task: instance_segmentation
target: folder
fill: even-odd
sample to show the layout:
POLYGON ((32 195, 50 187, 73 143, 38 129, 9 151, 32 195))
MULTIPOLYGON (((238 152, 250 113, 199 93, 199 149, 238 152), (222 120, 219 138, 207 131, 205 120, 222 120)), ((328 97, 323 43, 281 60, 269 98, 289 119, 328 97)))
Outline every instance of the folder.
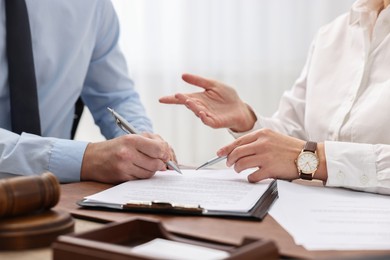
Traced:
POLYGON ((276 180, 267 180, 263 182, 254 184, 247 182, 245 174, 239 175, 230 169, 221 171, 209 170, 204 170, 200 173, 192 171, 183 170, 183 177, 173 173, 159 172, 152 179, 131 181, 87 197, 77 202, 79 206, 92 209, 100 209, 139 212, 193 215, 217 217, 221 217, 242 218, 261 221, 264 218, 272 204, 278 198, 277 184, 276 180))
POLYGON ((140 260, 157 259, 227 259, 231 260, 246 259, 267 259, 274 260, 279 259, 279 252, 274 242, 265 240, 248 237, 244 237, 239 244, 226 243, 203 237, 198 237, 187 234, 183 235, 169 232, 159 221, 139 218, 130 221, 110 223, 101 228, 81 233, 60 236, 52 245, 53 251, 53 259, 57 260, 106 259, 136 259, 140 260), (150 247, 139 250, 141 246, 157 241, 165 241, 164 245, 168 242, 174 244, 170 247, 159 244, 159 249, 150 247), (192 250, 190 254, 187 250, 192 250))

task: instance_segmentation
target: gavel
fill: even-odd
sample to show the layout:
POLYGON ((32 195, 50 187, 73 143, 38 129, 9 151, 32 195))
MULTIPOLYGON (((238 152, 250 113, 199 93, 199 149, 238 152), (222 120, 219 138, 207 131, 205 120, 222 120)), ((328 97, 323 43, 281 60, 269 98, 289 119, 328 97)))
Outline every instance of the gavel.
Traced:
POLYGON ((49 172, 46 172, 37 176, 21 176, 10 178, 0 180, 0 218, 4 218, 9 217, 30 214, 49 209, 53 207, 58 203, 60 196, 60 185, 55 175, 49 172))

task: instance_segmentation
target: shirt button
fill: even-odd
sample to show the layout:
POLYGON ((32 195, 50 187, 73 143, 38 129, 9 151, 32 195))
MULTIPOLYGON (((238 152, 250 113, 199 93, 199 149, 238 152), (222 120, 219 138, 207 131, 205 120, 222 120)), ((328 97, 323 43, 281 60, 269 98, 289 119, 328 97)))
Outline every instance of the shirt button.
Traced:
POLYGON ((360 180, 361 184, 366 185, 369 181, 369 179, 367 175, 362 175, 360 178, 360 180))

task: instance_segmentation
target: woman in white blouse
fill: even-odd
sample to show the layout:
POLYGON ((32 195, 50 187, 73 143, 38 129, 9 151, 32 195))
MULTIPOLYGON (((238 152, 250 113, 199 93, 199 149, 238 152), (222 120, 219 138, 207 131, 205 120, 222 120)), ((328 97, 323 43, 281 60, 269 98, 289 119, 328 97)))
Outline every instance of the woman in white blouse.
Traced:
POLYGON ((219 82, 188 74, 183 75, 183 80, 204 89, 204 92, 185 94, 179 93, 161 98, 160 102, 168 104, 183 104, 197 115, 205 125, 215 128, 227 128, 237 139, 217 152, 218 156, 227 156, 227 166, 233 166, 238 173, 248 168, 259 167, 247 178, 251 182, 257 182, 267 178, 289 179, 320 179, 328 186, 336 186, 386 194, 390 194, 390 9, 390 0, 358 0, 353 5, 350 12, 339 17, 319 30, 312 44, 306 64, 301 74, 290 91, 283 94, 278 111, 270 118, 263 117, 257 114, 245 103, 240 99, 234 89, 219 82), (314 149, 317 142, 316 157, 309 151, 314 149), (307 151, 303 155, 302 151, 305 146, 307 151))

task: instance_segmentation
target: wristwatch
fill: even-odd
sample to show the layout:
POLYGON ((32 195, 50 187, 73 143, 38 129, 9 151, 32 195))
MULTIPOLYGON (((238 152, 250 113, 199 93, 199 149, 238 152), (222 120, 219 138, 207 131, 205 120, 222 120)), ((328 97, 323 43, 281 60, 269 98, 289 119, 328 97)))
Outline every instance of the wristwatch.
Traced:
POLYGON ((296 163, 300 178, 303 179, 308 180, 312 180, 317 169, 319 165, 319 159, 316 152, 317 144, 316 142, 308 141, 305 145, 303 149, 296 159, 296 163))

